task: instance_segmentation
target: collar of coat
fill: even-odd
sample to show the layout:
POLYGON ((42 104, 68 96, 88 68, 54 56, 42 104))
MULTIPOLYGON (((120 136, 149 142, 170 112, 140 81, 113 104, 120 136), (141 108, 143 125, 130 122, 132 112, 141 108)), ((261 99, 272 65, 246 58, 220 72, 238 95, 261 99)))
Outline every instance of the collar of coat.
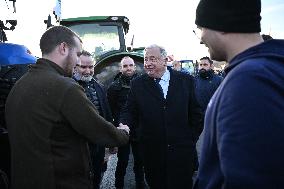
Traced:
POLYGON ((59 74, 67 77, 67 74, 66 73, 60 66, 53 62, 47 59, 41 58, 39 58, 36 63, 37 64, 33 64, 31 67, 37 68, 39 66, 45 67, 45 69, 54 70, 59 73, 59 74))

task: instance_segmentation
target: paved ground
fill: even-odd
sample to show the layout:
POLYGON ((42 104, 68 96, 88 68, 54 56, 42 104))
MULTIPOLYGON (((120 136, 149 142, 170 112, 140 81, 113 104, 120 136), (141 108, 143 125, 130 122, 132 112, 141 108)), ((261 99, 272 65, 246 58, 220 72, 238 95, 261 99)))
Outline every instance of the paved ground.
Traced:
MULTIPOLYGON (((107 170, 104 175, 101 186, 101 189, 115 189, 114 183, 115 177, 114 175, 117 161, 117 156, 115 155, 110 155, 108 163, 108 167, 107 170)), ((125 179, 124 189, 135 189, 135 180, 133 170, 133 157, 131 152, 129 159, 129 161, 126 174, 125 179)))

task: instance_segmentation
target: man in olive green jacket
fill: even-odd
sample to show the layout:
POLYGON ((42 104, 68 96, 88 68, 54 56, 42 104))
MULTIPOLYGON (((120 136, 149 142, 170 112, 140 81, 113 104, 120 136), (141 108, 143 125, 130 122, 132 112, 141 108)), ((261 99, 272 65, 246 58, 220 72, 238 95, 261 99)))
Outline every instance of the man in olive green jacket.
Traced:
POLYGON ((87 141, 111 147, 126 144, 128 141, 128 134, 129 130, 125 125, 117 129, 111 123, 104 120, 98 113, 94 105, 89 101, 81 87, 71 78, 73 70, 76 64, 82 51, 82 46, 80 38, 68 28, 61 26, 55 26, 46 31, 41 38, 40 43, 43 58, 38 59, 37 63, 15 84, 8 97, 6 105, 6 118, 11 146, 12 165, 11 186, 12 189, 53 189, 57 188, 64 189, 88 189, 92 187, 89 163, 90 163, 87 141))

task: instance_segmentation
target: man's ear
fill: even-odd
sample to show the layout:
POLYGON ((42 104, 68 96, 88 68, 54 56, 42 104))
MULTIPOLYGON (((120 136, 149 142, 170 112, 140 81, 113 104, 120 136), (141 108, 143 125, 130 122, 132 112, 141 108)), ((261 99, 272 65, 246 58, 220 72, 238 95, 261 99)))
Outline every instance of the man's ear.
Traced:
POLYGON ((63 42, 59 44, 58 49, 59 53, 62 55, 67 55, 69 51, 69 46, 64 42, 63 42))

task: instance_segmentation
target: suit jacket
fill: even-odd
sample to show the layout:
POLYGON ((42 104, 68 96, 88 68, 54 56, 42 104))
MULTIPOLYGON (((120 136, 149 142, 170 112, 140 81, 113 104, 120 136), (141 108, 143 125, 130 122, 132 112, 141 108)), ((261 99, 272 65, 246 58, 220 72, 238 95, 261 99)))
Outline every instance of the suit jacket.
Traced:
POLYGON ((132 128, 138 129, 138 134, 140 137, 144 158, 146 178, 151 188, 191 188, 191 179, 193 171, 194 157, 195 152, 194 148, 196 140, 195 132, 200 127, 202 115, 200 108, 196 101, 194 90, 193 78, 188 74, 170 70, 170 78, 168 91, 166 100, 164 99, 158 87, 152 78, 145 74, 133 80, 131 86, 126 106, 121 116, 121 122, 128 124, 132 128))
POLYGON ((124 132, 117 129, 109 122, 105 121, 97 112, 94 106, 87 98, 82 88, 73 79, 64 76, 64 72, 57 64, 45 59, 39 59, 36 64, 32 66, 31 70, 20 79, 12 89, 8 97, 6 105, 6 117, 7 125, 11 147, 12 160, 12 188, 35 189, 53 189, 57 188, 66 189, 78 188, 87 189, 91 188, 89 160, 89 152, 87 146, 87 140, 100 145, 113 146, 122 145, 128 142, 128 137, 124 132))

